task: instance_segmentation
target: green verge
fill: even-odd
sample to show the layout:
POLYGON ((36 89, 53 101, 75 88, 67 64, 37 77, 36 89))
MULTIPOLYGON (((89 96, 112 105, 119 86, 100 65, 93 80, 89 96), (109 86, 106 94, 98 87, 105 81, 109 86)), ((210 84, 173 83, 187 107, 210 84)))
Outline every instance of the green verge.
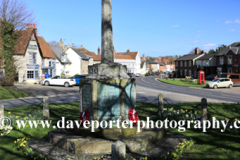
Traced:
MULTIPOLYGON (((168 129, 168 132, 176 133, 181 134, 188 136, 193 139, 195 143, 185 151, 181 155, 180 159, 196 159, 207 160, 212 159, 216 160, 223 159, 235 159, 239 155, 240 145, 238 141, 240 139, 240 135, 236 135, 218 131, 216 130, 207 130, 207 132, 202 132, 202 129, 190 129, 183 132, 179 132, 178 129, 168 129)), ((41 138, 46 136, 49 131, 56 130, 52 128, 23 129, 19 129, 14 128, 9 134, 0 137, 0 151, 1 159, 9 159, 28 160, 32 158, 23 154, 22 150, 18 150, 16 147, 16 143, 13 143, 18 139, 29 136, 35 138, 41 138)), ((50 114, 52 122, 51 124, 56 124, 58 120, 61 120, 61 117, 65 117, 67 122, 67 120, 75 120, 79 118, 79 102, 74 103, 54 104, 50 104, 50 114)), ((5 116, 11 115, 24 118, 28 116, 30 112, 38 110, 42 112, 42 104, 38 105, 29 106, 10 108, 6 108, 4 112, 5 116)), ((215 109, 216 109, 221 113, 227 116, 232 118, 240 116, 239 104, 210 103, 209 104, 215 109)), ((137 102, 137 111, 139 116, 141 120, 146 120, 146 117, 156 117, 157 108, 157 104, 141 103, 137 102)), ((180 104, 164 105, 164 108, 173 108, 176 110, 180 110, 189 111, 193 109, 193 106, 196 106, 200 103, 182 103, 180 104)), ((215 117, 218 119, 225 119, 224 117, 219 115, 212 109, 208 107, 208 117, 215 117)), ((199 114, 201 111, 200 105, 196 110, 199 114)))
MULTIPOLYGON (((157 79, 162 82, 171 84, 175 85, 184 86, 193 87, 197 87, 201 88, 206 87, 206 84, 198 84, 196 79, 194 83, 191 83, 187 81, 182 81, 179 79, 174 79, 176 80, 172 79, 167 79, 169 80, 163 79, 157 79)), ((205 83, 209 82, 210 81, 205 81, 205 83)))
POLYGON ((13 89, 4 87, 0 87, 0 100, 7 99, 20 98, 29 96, 25 93, 20 91, 17 91, 13 89))

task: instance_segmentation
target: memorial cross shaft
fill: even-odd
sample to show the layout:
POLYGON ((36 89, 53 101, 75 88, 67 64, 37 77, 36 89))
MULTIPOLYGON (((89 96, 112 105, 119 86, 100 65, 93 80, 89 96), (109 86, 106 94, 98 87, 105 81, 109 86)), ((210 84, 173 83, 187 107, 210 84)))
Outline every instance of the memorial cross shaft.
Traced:
POLYGON ((101 48, 101 63, 114 63, 113 56, 113 43, 112 26, 112 13, 111 0, 102 0, 102 30, 101 35, 102 33, 101 48))

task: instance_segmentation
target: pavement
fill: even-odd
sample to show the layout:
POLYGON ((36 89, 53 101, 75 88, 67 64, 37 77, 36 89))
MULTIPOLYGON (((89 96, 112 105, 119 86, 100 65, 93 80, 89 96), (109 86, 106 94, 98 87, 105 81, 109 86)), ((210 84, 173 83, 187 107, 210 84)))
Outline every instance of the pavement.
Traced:
MULTIPOLYGON (((178 86, 168 84, 157 81, 158 76, 153 77, 148 77, 136 78, 137 86, 136 90, 137 94, 137 102, 148 102, 157 103, 157 98, 160 93, 164 95, 165 102, 163 103, 168 103, 172 104, 176 103, 193 102, 199 102, 200 104, 202 98, 207 98, 207 102, 220 103, 235 103, 240 102, 240 87, 234 87, 231 89, 218 89, 216 90, 204 88, 194 88, 178 86)), ((42 103, 44 96, 48 96, 51 103, 58 103, 79 102, 79 86, 70 87, 54 86, 32 85, 27 85, 19 84, 15 86, 20 90, 30 95, 29 97, 23 98, 14 99, 0 100, 0 103, 4 105, 5 108, 9 108, 22 106, 35 105, 42 103)))

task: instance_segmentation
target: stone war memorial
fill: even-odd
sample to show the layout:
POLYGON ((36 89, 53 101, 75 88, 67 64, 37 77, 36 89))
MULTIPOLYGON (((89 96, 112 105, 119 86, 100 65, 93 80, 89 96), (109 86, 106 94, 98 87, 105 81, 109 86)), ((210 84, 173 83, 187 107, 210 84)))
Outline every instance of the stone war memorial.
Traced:
MULTIPOLYGON (((162 141, 166 134, 165 129, 141 127, 141 131, 138 131, 138 126, 134 125, 131 127, 122 127, 122 121, 126 120, 126 121, 130 122, 129 117, 130 110, 133 115, 136 113, 136 83, 135 79, 128 76, 126 67, 120 64, 114 63, 113 54, 113 42, 112 11, 111 0, 102 0, 102 25, 101 54, 101 63, 88 67, 89 75, 81 81, 79 88, 80 101, 79 105, 80 115, 80 121, 84 121, 86 120, 99 122, 104 121, 108 122, 113 121, 112 128, 108 127, 109 126, 99 127, 95 126, 94 132, 92 132, 91 127, 80 127, 75 125, 73 129, 60 129, 48 133, 48 141, 47 145, 43 140, 35 141, 30 144, 31 148, 40 152, 54 159, 75 159, 80 156, 86 156, 91 159, 94 157, 101 156, 115 152, 121 154, 123 159, 127 159, 127 156, 132 155, 136 155, 139 157, 144 157, 148 156, 152 157, 156 157, 162 154, 156 146, 162 141), (120 119, 120 126, 119 128, 115 122, 120 119), (126 149, 127 154, 124 153, 126 149)), ((146 121, 146 118, 142 120, 146 121)))

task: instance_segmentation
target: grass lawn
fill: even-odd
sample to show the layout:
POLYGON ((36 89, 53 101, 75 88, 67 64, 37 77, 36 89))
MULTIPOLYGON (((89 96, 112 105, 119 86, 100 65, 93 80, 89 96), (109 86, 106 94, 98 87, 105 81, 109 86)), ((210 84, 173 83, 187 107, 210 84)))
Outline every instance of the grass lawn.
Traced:
MULTIPOLYGON (((208 130, 204 134, 201 129, 189 129, 184 132, 180 132, 176 129, 168 129, 168 132, 183 134, 193 138, 196 142, 193 147, 183 154, 184 159, 204 159, 206 160, 213 159, 217 160, 222 159, 233 159, 237 157, 240 153, 240 142, 239 144, 240 135, 235 135, 214 130, 208 130)), ((15 159, 22 160, 26 160, 30 159, 21 152, 17 150, 14 146, 14 141, 19 138, 30 136, 37 138, 46 136, 48 132, 54 130, 53 128, 40 128, 34 129, 27 128, 19 130, 14 129, 8 134, 0 137, 0 159, 7 160, 11 160, 15 159)), ((50 104, 50 114, 52 122, 51 124, 56 124, 57 120, 61 120, 61 117, 65 117, 67 122, 68 119, 75 120, 79 118, 79 104, 77 101, 76 103, 54 104, 50 104)), ((211 103, 211 105, 221 113, 232 118, 240 116, 240 105, 238 104, 211 103)), ((156 115, 157 109, 157 104, 141 103, 137 103, 137 111, 139 116, 141 120, 146 120, 145 116, 153 117, 156 115)), ((31 111, 42 110, 43 105, 38 105, 36 106, 19 107, 11 108, 6 108, 4 113, 6 117, 9 111, 11 116, 12 115, 27 117, 31 111)), ((181 109, 190 111, 195 106, 200 103, 183 103, 181 104, 165 105, 164 108, 170 108, 172 107, 177 110, 181 109)), ((211 117, 215 116, 218 119, 224 119, 224 117, 220 116, 212 109, 208 108, 208 116, 211 117)), ((201 109, 199 105, 196 111, 200 114, 201 109)))
MULTIPOLYGON (((169 80, 163 79, 159 79, 159 81, 167 83, 181 86, 196 87, 200 87, 201 88, 206 87, 206 84, 198 84, 196 79, 194 83, 191 83, 187 81, 182 81, 179 79, 174 80, 172 79, 167 79, 169 80)), ((205 81, 205 83, 209 82, 210 81, 205 81)))
POLYGON ((16 91, 16 90, 4 87, 0 87, 0 100, 7 99, 20 98, 29 96, 27 94, 20 91, 16 91))

